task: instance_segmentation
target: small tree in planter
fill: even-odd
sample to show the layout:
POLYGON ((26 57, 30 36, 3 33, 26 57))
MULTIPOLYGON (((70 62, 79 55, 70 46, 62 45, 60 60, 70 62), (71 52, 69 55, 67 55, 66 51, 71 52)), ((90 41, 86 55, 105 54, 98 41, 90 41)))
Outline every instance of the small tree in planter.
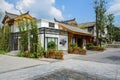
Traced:
POLYGON ((70 48, 68 49, 68 53, 73 53, 73 48, 77 47, 76 46, 76 44, 74 43, 70 43, 70 48))
POLYGON ((50 41, 49 43, 48 41, 48 45, 47 48, 50 49, 56 49, 56 43, 54 41, 50 41))
POLYGON ((91 43, 87 43, 86 48, 89 50, 93 49, 94 45, 91 43))
POLYGON ((71 43, 70 46, 71 48, 75 48, 76 46, 76 44, 75 43, 71 43))
POLYGON ((49 58, 55 58, 56 50, 56 43, 54 41, 50 41, 50 43, 49 41, 47 45, 49 46, 47 46, 48 50, 48 54, 49 58))

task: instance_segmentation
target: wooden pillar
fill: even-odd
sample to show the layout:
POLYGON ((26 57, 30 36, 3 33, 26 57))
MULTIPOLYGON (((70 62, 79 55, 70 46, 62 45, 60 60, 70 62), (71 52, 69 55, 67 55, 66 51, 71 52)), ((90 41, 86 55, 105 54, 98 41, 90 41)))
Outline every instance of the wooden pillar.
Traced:
POLYGON ((71 41, 73 36, 73 34, 68 33, 68 48, 70 48, 71 41))
POLYGON ((84 37, 82 37, 82 49, 84 49, 84 37))
POLYGON ((76 35, 76 45, 78 48, 78 37, 76 35))

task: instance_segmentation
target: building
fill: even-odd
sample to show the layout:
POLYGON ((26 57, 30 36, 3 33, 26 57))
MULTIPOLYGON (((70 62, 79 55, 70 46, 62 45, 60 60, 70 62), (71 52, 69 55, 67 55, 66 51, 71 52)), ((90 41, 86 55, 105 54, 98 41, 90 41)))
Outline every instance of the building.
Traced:
MULTIPOLYGON (((78 47, 86 49, 84 48, 86 48, 86 44, 92 42, 93 42, 94 37, 93 34, 89 33, 89 32, 79 28, 77 22, 76 23, 75 19, 64 21, 59 21, 55 19, 53 20, 55 21, 50 21, 43 19, 37 19, 33 17, 28 13, 30 12, 25 13, 21 15, 12 14, 7 12, 5 12, 5 16, 2 22, 5 25, 9 25, 11 28, 11 34, 10 38, 11 50, 19 50, 20 48, 20 39, 18 25, 18 20, 19 22, 21 18, 23 18, 28 21, 32 19, 33 20, 37 20, 37 23, 39 32, 38 37, 39 37, 39 41, 41 41, 42 46, 46 51, 47 49, 48 42, 53 41, 56 43, 58 51, 59 50, 68 50, 69 47, 70 49, 70 44, 73 43, 75 43, 78 47)), ((4 31, 4 27, 5 27, 4 25, 3 29, 4 31)))
POLYGON ((70 44, 73 43, 77 44, 75 45, 81 48, 86 49, 86 44, 92 42, 93 42, 94 36, 90 33, 89 32, 79 28, 77 22, 75 21, 75 17, 74 19, 65 21, 59 21, 55 19, 55 22, 58 22, 59 28, 59 29, 66 30, 68 33, 68 48, 70 48, 70 44))
MULTIPOLYGON (((88 23, 84 23, 78 24, 78 27, 84 30, 89 32, 90 33, 94 35, 94 41, 96 41, 96 22, 86 22, 88 23)), ((104 30, 104 34, 102 34, 102 37, 107 39, 108 37, 108 30, 107 25, 104 30)))

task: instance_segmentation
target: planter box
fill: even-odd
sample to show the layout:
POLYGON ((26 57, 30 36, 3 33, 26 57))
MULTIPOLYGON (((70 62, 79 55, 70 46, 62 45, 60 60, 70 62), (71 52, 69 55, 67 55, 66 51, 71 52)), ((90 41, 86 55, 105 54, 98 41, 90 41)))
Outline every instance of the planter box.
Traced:
POLYGON ((72 48, 68 50, 68 53, 71 54, 77 54, 86 55, 86 50, 78 48, 72 48))

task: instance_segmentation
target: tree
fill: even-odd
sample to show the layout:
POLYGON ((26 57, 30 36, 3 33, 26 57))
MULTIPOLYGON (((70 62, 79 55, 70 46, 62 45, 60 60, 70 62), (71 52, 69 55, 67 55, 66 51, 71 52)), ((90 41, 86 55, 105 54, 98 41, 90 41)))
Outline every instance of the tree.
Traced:
POLYGON ((111 38, 116 41, 120 41, 120 28, 115 26, 114 25, 113 30, 114 30, 112 34, 113 37, 111 38))
MULTIPOLYGON (((0 27, 0 49, 5 51, 9 51, 10 49, 9 41, 10 37, 9 39, 10 33, 10 26, 6 25, 5 24, 3 30, 1 26, 0 27)), ((1 10, 0 13, 0 19, 1 21, 2 14, 1 10)))
POLYGON ((100 45, 101 47, 101 40, 102 42, 101 38, 102 40, 102 36, 104 33, 104 29, 106 25, 106 21, 107 23, 105 12, 106 14, 106 9, 105 4, 106 4, 105 0, 95 0, 94 3, 95 3, 95 7, 93 8, 95 8, 96 20, 96 36, 97 46, 100 45))
POLYGON ((25 51, 28 50, 28 39, 29 25, 28 20, 23 17, 22 18, 22 14, 21 14, 21 18, 18 22, 18 26, 19 30, 20 40, 21 48, 20 48, 23 53, 25 51))
POLYGON ((37 24, 35 20, 31 21, 30 25, 31 23, 30 37, 31 35, 30 42, 31 48, 31 52, 35 52, 36 54, 37 50, 38 40, 38 29, 37 24))
POLYGON ((107 19, 108 25, 108 32, 109 38, 112 43, 113 39, 112 41, 113 36, 114 26, 113 22, 114 24, 114 15, 113 14, 109 14, 107 17, 108 21, 107 19))
MULTIPOLYGON (((0 24, 0 51, 2 48, 2 28, 0 24)), ((2 15, 0 10, 0 12, 0 19, 1 21, 1 17, 2 15)))
POLYGON ((4 25, 4 30, 2 36, 2 44, 3 42, 2 47, 4 51, 9 51, 10 49, 9 41, 10 37, 9 39, 10 33, 10 26, 8 26, 4 25))

